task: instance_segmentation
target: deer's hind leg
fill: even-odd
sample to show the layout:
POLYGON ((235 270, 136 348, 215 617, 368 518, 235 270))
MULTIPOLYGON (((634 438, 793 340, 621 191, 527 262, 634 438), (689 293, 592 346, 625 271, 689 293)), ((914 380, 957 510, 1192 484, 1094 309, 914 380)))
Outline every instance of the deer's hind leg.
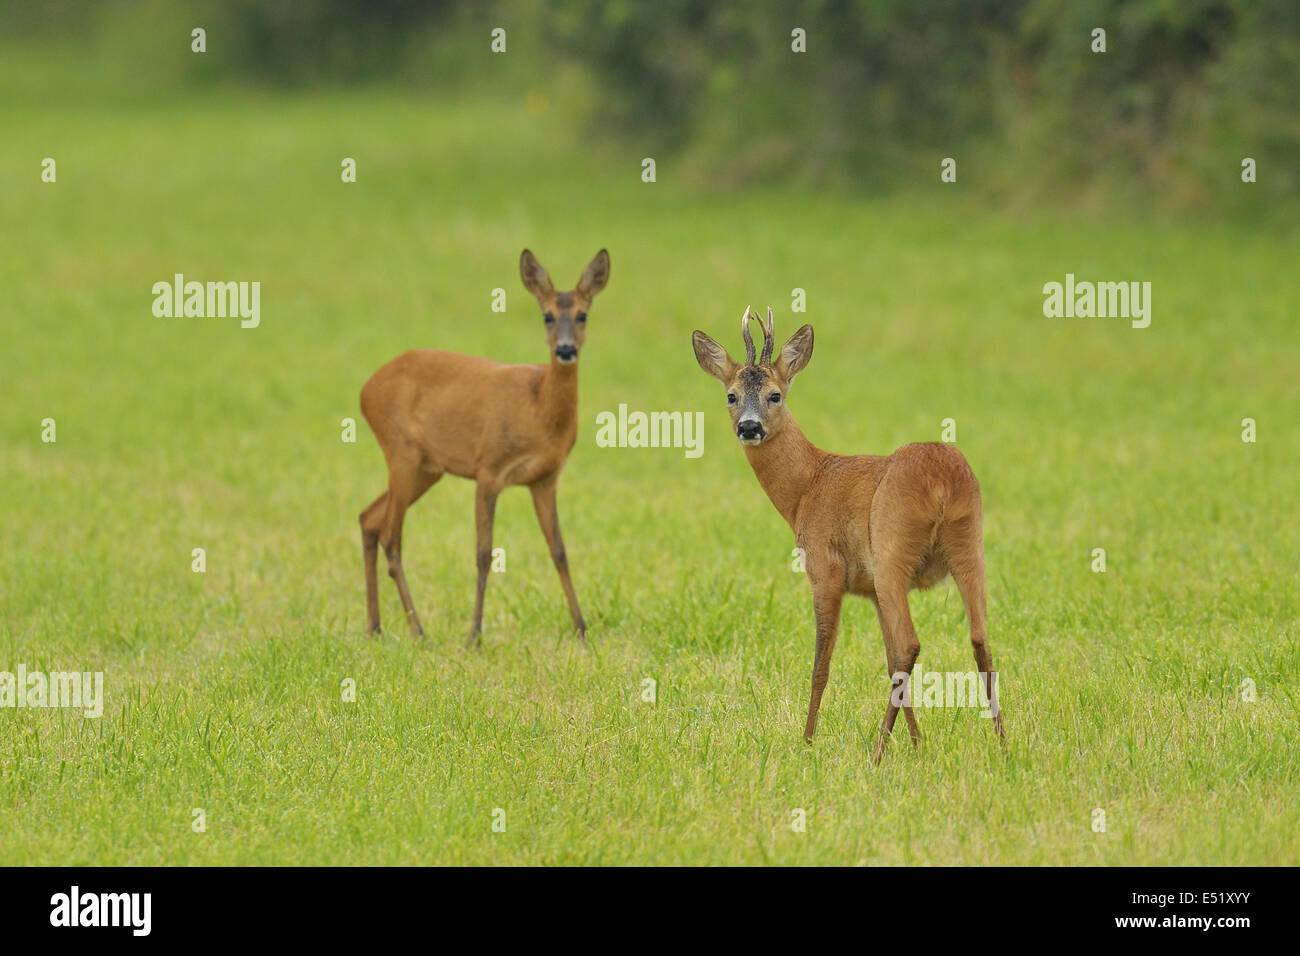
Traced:
POLYGON ((873 757, 877 763, 883 756, 900 708, 899 699, 908 700, 906 714, 914 743, 919 743, 919 729, 911 712, 910 697, 910 677, 920 651, 920 646, 910 614, 907 596, 909 590, 906 578, 898 576, 888 582, 877 578, 878 613, 888 650, 887 655, 891 669, 891 693, 873 757))
MULTIPOLYGON (((390 460, 389 490, 370 508, 374 509, 382 500, 384 504, 383 518, 379 528, 377 543, 383 547, 388 560, 389 575, 395 581, 413 637, 422 637, 424 632, 414 605, 403 569, 401 551, 402 530, 406 511, 441 477, 441 473, 422 470, 418 461, 410 463, 390 460)), ((368 590, 371 580, 371 553, 367 551, 367 578, 368 590)), ((376 605, 372 625, 378 627, 378 610, 376 605)), ((364 520, 369 508, 363 515, 363 543, 367 541, 364 520)))
MULTIPOLYGON (((893 691, 895 687, 894 676, 900 672, 896 664, 894 648, 889 635, 889 631, 878 597, 873 602, 883 637, 887 661, 888 675, 891 681, 891 704, 893 691)), ((910 686, 901 696, 901 709, 908 725, 910 737, 914 746, 920 746, 921 736, 911 702, 911 691, 910 686)), ((889 724, 891 732, 894 721, 890 720, 889 724)))
POLYGON ((477 538, 476 561, 478 575, 474 616, 467 643, 471 647, 481 644, 482 621, 486 588, 492 560, 492 544, 496 501, 501 489, 490 480, 480 479, 477 484, 475 509, 477 538))
POLYGON ((872 556, 874 568, 877 611, 887 648, 887 661, 890 668, 891 692, 874 755, 877 762, 882 758, 903 700, 908 701, 904 710, 913 742, 919 745, 920 735, 912 710, 910 696, 910 678, 921 648, 910 614, 907 594, 917 582, 917 573, 926 563, 933 547, 936 527, 934 518, 922 514, 908 502, 891 501, 886 485, 882 482, 873 509, 873 537, 876 543, 872 556))
POLYGON ((986 630, 986 600, 985 569, 982 538, 982 515, 977 512, 946 525, 941 532, 941 541, 952 575, 965 604, 970 626, 970 637, 979 676, 989 698, 995 730, 1000 737, 1005 738, 1002 718, 996 703, 996 673, 993 668, 986 630))
POLYGON ((376 634, 381 630, 378 597, 377 556, 380 534, 387 508, 388 493, 384 492, 362 512, 359 518, 362 534, 367 594, 367 628, 369 633, 376 634))

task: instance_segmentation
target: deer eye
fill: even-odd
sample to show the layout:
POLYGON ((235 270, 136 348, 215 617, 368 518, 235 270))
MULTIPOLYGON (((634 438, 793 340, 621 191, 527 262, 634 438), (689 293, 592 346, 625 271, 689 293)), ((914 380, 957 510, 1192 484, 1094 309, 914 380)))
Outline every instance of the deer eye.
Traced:
POLYGON ((737 402, 737 395, 734 393, 728 393, 727 399, 728 405, 735 405, 737 402))
POLYGON ((587 319, 587 313, 583 312, 579 312, 575 318, 578 323, 585 323, 587 319))
POLYGON ((781 396, 779 392, 773 392, 769 397, 769 402, 773 404, 779 404, 781 401, 781 396))
POLYGON ((553 316, 549 313, 544 313, 543 317, 546 324, 551 324, 555 321, 553 316))

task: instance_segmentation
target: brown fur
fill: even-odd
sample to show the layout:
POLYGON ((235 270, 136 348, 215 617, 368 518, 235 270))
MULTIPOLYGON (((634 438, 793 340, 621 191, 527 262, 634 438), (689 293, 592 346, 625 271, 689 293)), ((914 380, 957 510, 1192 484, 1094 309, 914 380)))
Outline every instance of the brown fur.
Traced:
MULTIPOLYGON (((909 444, 886 456, 841 456, 813 446, 796 423, 784 400, 795 376, 812 356, 813 329, 806 324, 783 346, 774 363, 754 362, 748 308, 742 323, 750 364, 740 365, 708 335, 696 330, 692 341, 702 369, 722 382, 737 401, 729 405, 734 433, 746 419, 759 421, 761 440, 743 445, 747 459, 770 500, 794 532, 813 592, 816 627, 816 646, 805 738, 811 742, 837 636, 843 595, 855 594, 873 601, 884 638, 888 671, 895 686, 912 670, 920 650, 906 598, 911 589, 930 587, 952 574, 967 609, 975 658, 980 674, 994 674, 987 639, 980 485, 961 452, 943 443, 909 444)), ((877 744, 875 760, 882 756, 899 710, 890 700, 877 744)), ((914 744, 919 742, 919 730, 910 706, 903 707, 914 744)), ((774 342, 770 309, 764 354, 769 354, 774 342)), ((998 735, 1003 735, 1001 716, 993 718, 998 735)))
POLYGON ((587 308, 609 279, 609 257, 603 249, 582 274, 577 290, 557 294, 544 267, 525 249, 520 264, 522 281, 537 300, 547 321, 548 366, 510 365, 482 358, 435 350, 408 351, 380 368, 362 388, 361 406, 388 463, 388 489, 360 514, 366 575, 368 628, 379 631, 377 552, 382 545, 414 636, 424 634, 401 565, 401 535, 405 512, 446 473, 475 480, 478 584, 470 643, 480 641, 484 597, 491 558, 495 503, 502 489, 515 485, 528 486, 579 636, 585 637, 585 625, 572 584, 559 525, 556 497, 558 477, 576 440, 578 353, 585 341, 587 308), (560 361, 559 350, 572 348, 572 361, 560 361))

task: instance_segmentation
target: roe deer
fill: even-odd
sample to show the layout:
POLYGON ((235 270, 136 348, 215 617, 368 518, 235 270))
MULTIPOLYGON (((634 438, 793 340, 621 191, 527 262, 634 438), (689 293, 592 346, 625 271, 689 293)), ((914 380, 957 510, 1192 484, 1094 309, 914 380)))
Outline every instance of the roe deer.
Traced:
MULTIPOLYGON (((788 340, 773 363, 774 331, 770 307, 762 352, 756 361, 748 307, 741 321, 747 361, 741 366, 711 337, 698 330, 693 333, 693 348, 701 369, 725 384, 732 426, 763 489, 796 536, 813 593, 816 636, 810 704, 804 734, 811 743, 839 626, 842 598, 846 592, 870 598, 876 607, 893 688, 873 757, 881 760, 901 702, 914 745, 920 737, 906 685, 920 650, 908 607, 908 591, 932 586, 951 573, 962 596, 968 616, 976 664, 989 695, 997 692, 987 640, 981 496, 978 482, 961 452, 943 443, 908 444, 887 456, 840 456, 819 449, 806 438, 784 402, 794 377, 810 362, 814 330, 807 323, 788 340)), ((1005 736, 994 696, 990 698, 996 732, 1005 736)))
POLYGON ((447 472, 476 481, 477 593, 469 644, 480 643, 484 598, 491 561, 494 513, 497 497, 506 486, 528 485, 578 636, 585 639, 586 629, 570 576, 559 524, 556 499, 558 477, 576 440, 578 354, 585 340, 588 308, 609 280, 610 260, 603 248, 584 271, 575 290, 556 293, 546 270, 526 248, 519 259, 523 284, 541 305, 550 357, 549 365, 508 365, 488 359, 435 350, 410 351, 387 363, 368 380, 361 392, 361 408, 388 462, 388 489, 360 514, 365 563, 368 627, 372 633, 380 630, 376 553, 382 544, 414 637, 424 634, 401 565, 402 522, 408 508, 447 472))

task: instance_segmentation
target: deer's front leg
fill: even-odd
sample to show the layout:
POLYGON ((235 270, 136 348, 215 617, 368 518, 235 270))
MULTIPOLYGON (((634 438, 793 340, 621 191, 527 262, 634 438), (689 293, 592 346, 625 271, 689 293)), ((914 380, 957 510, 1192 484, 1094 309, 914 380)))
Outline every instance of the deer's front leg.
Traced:
POLYGON ((585 640, 586 627, 571 579, 566 553, 559 526, 557 500, 558 476, 552 475, 532 485, 531 490, 536 514, 547 543, 567 600, 575 630, 580 638, 585 640))
POLYGON ((476 509, 477 544, 476 555, 478 575, 476 600, 473 622, 468 641, 470 647, 481 643, 482 619, 486 586, 492 558, 492 542, 495 506, 499 491, 494 485, 480 481, 476 489, 476 509))
POLYGON ((813 580, 814 610, 816 625, 816 643, 809 710, 804 735, 806 741, 811 743, 823 692, 829 676, 830 662, 838 632, 843 593, 843 572, 841 568, 837 574, 813 580))

